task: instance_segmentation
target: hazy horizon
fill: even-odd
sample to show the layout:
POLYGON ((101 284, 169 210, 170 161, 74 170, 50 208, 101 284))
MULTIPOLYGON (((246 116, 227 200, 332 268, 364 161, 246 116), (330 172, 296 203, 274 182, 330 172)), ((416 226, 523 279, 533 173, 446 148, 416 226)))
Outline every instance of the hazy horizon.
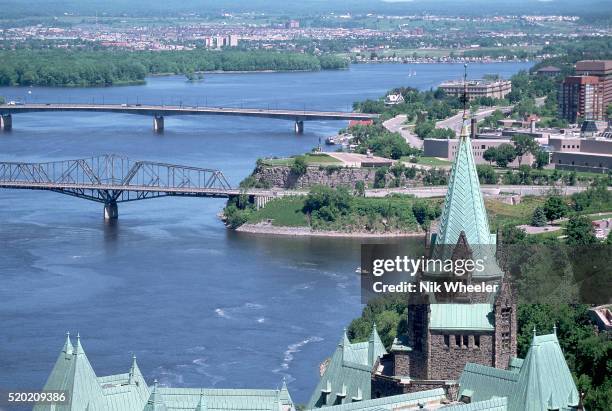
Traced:
POLYGON ((231 12, 259 12, 279 15, 285 13, 300 15, 336 12, 359 14, 369 13, 408 14, 428 12, 449 15, 523 14, 570 14, 604 16, 612 13, 609 1, 599 0, 585 0, 579 3, 568 0, 511 0, 500 3, 493 3, 489 0, 318 0, 287 1, 275 0, 152 0, 33 0, 29 1, 17 0, 1 0, 0 5, 5 12, 2 19, 18 17, 60 15, 66 13, 85 15, 99 13, 137 15, 168 15, 189 13, 212 14, 224 11, 231 12))

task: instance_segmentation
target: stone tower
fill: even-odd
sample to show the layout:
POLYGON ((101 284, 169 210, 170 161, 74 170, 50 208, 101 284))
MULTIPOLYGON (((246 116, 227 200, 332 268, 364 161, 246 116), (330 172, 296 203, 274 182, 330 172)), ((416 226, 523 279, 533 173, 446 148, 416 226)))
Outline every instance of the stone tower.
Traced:
POLYGON ((408 332, 396 340, 386 361, 390 365, 372 381, 376 385, 380 381, 387 395, 417 391, 441 386, 448 390, 455 384, 467 362, 505 369, 511 358, 516 357, 516 303, 510 284, 504 281, 504 273, 497 262, 497 236, 491 233, 471 146, 468 117, 464 114, 463 125, 440 221, 439 229, 428 238, 429 259, 453 260, 469 258, 484 260, 484 269, 470 271, 460 276, 434 269, 424 270, 417 275, 418 280, 458 281, 464 284, 487 284, 496 286, 496 292, 428 296, 410 304, 408 311, 408 332))

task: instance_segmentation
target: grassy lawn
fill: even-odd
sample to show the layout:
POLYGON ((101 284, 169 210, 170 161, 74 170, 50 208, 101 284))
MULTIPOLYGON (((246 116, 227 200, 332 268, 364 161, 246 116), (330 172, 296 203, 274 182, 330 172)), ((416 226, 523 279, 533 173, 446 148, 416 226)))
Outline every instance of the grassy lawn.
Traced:
MULTIPOLYGON (((324 153, 320 154, 314 154, 308 153, 304 155, 307 165, 341 165, 342 162, 324 153)), ((289 166, 294 163, 294 158, 293 157, 289 158, 275 158, 263 159, 263 164, 270 166, 289 166)))
MULTIPOLYGON (((607 175, 602 173, 597 173, 577 171, 576 173, 576 177, 581 177, 585 178, 590 179, 605 177, 607 175)), ((559 173, 568 174, 572 172, 567 170, 543 169, 536 169, 538 170, 533 170, 534 172, 541 173, 545 175, 551 175, 556 171, 559 173)), ((508 170, 517 171, 517 168, 499 168, 495 167, 496 172, 500 173, 504 173, 508 170)))
POLYGON ((485 206, 487 210, 490 224, 492 229, 495 230, 503 225, 511 223, 515 225, 528 224, 535 208, 544 204, 546 198, 538 197, 524 196, 520 204, 514 205, 508 204, 498 200, 485 198, 485 206))
MULTIPOLYGON (((417 159, 417 164, 432 166, 448 166, 452 165, 452 162, 441 159, 434 157, 416 157, 417 159)), ((410 163, 410 158, 408 157, 403 157, 399 160, 409 163, 410 163)))
POLYGON ((541 240, 544 240, 548 238, 556 238, 564 236, 564 229, 563 229, 555 231, 536 234, 532 234, 529 236, 532 236, 541 240))
POLYGON ((283 197, 272 200, 266 204, 266 206, 256 211, 249 216, 248 223, 258 223, 269 219, 272 220, 272 225, 279 226, 287 226, 292 227, 309 226, 305 214, 301 213, 305 197, 299 196, 293 197, 283 197))
POLYGON ((588 218, 592 220, 592 221, 605 219, 612 218, 612 212, 603 212, 599 214, 601 215, 589 215, 588 218))

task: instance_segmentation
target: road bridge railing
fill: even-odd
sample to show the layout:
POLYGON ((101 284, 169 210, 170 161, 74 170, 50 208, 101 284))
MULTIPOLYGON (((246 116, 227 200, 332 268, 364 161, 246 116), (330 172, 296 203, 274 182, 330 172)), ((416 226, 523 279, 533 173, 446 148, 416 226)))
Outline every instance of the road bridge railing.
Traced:
POLYGON ((164 117, 180 115, 214 115, 270 118, 295 121, 295 132, 300 133, 304 132, 304 121, 324 120, 372 120, 378 118, 378 114, 334 111, 324 111, 293 109, 245 108, 175 105, 114 104, 60 103, 29 103, 25 104, 0 104, 0 129, 9 130, 13 127, 12 115, 22 113, 45 112, 99 112, 132 114, 152 116, 154 130, 161 132, 164 128, 164 117))

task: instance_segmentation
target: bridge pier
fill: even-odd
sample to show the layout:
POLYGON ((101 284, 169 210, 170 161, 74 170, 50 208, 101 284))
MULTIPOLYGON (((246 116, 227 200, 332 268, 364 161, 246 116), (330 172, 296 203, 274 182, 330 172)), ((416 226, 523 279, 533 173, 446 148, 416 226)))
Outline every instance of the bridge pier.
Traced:
POLYGON ((4 115, 0 115, 0 130, 6 131, 10 131, 12 128, 12 116, 11 114, 8 114, 4 115))
POLYGON ((301 120, 296 120, 295 122, 294 129, 296 134, 303 134, 304 130, 304 122, 301 120))
POLYGON ((273 197, 269 196, 260 196, 256 195, 255 197, 254 195, 254 203, 257 210, 264 207, 269 201, 273 199, 273 197))
POLYGON ((153 121, 153 128, 155 132, 162 132, 164 129, 164 117, 160 115, 155 115, 153 121))
POLYGON ((111 203, 105 203, 104 206, 104 217, 105 221, 115 220, 118 219, 118 207, 116 202, 114 201, 109 202, 111 203))

